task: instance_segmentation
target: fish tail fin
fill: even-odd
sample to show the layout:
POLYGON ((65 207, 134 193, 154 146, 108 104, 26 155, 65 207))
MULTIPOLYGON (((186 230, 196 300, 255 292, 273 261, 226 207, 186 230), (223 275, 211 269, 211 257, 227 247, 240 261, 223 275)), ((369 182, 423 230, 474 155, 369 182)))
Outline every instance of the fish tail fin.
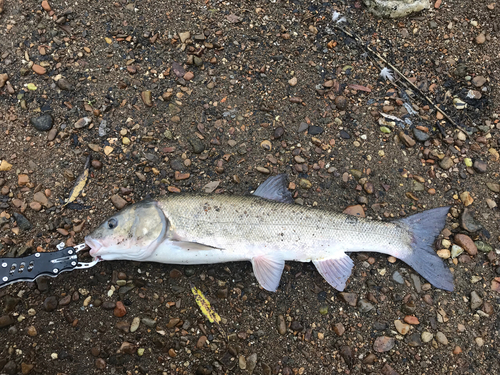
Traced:
POLYGON ((454 287, 453 276, 451 272, 442 259, 438 257, 433 247, 434 240, 444 227, 449 207, 442 207, 434 209, 428 210, 400 220, 398 221, 408 228, 412 236, 411 251, 404 252, 398 258, 405 262, 435 287, 441 289, 449 291, 453 291, 454 287))

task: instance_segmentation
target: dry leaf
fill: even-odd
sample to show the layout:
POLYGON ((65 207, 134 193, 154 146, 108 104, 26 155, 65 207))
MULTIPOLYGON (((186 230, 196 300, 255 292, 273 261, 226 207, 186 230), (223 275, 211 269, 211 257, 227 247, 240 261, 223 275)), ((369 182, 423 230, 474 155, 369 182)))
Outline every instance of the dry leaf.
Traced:
POLYGON ((88 157, 85 164, 83 173, 78 177, 75 184, 70 193, 69 197, 67 201, 62 207, 63 207, 72 202, 76 200, 76 199, 83 190, 85 186, 88 179, 90 167, 90 156, 88 156, 88 157))

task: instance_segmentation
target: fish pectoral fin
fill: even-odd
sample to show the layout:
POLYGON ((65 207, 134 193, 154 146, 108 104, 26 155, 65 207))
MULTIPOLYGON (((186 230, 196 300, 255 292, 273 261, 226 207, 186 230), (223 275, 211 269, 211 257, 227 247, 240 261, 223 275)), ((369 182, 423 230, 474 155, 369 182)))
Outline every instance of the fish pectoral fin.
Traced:
POLYGON ((200 250, 212 250, 217 249, 217 248, 202 244, 195 242, 182 241, 172 240, 172 244, 182 249, 187 251, 200 250))
POLYGON ((285 203, 295 203, 291 193, 288 189, 288 185, 287 183, 288 179, 286 174, 281 174, 276 176, 270 177, 259 186, 255 191, 253 195, 263 198, 280 202, 285 203))
POLYGON ((269 291, 275 292, 278 288, 282 273, 286 262, 282 259, 271 256, 265 255, 261 255, 263 256, 258 256, 251 259, 254 274, 260 285, 265 289, 269 291))
POLYGON ((339 257, 321 260, 313 260, 313 262, 316 267, 318 271, 329 284, 333 287, 339 291, 343 291, 346 285, 347 280, 351 274, 353 266, 353 260, 346 254, 344 254, 339 257))

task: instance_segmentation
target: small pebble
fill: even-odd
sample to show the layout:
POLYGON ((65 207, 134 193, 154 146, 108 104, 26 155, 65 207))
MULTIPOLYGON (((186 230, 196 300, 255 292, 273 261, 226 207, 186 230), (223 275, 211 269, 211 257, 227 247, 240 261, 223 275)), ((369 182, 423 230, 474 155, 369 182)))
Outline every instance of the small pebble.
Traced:
POLYGON ((434 337, 434 335, 432 333, 425 331, 421 333, 421 338, 424 343, 427 343, 431 341, 434 337))
POLYGON ((110 197, 111 202, 112 202, 116 209, 120 210, 126 206, 127 202, 127 201, 120 196, 116 194, 110 197))
POLYGON ((57 307, 58 303, 57 298, 54 296, 48 296, 44 301, 42 305, 44 310, 48 312, 54 311, 57 307))
POLYGON ((354 293, 341 292, 340 294, 339 292, 339 297, 345 302, 351 306, 355 307, 357 304, 358 295, 354 293))
POLYGON ((401 274, 397 271, 395 271, 392 276, 392 279, 396 282, 400 284, 404 284, 404 280, 401 274))
POLYGON ((286 323, 284 318, 283 315, 278 315, 277 321, 278 329, 278 333, 281 335, 285 335, 285 334, 287 330, 286 323))
POLYGON ((444 345, 448 345, 448 340, 446 336, 442 332, 438 331, 435 336, 437 341, 441 344, 444 345))
POLYGON ((470 302, 471 310, 475 311, 476 310, 483 304, 483 301, 479 296, 476 291, 472 291, 471 294, 470 302))
POLYGON ((113 313, 115 316, 120 318, 126 315, 126 309, 124 305, 121 301, 117 301, 116 303, 116 307, 114 309, 113 313))
POLYGON ((394 323, 396 329, 400 334, 405 335, 409 332, 410 328, 410 326, 409 324, 405 324, 399 320, 395 320, 394 323))
POLYGON ((341 323, 337 323, 333 325, 333 329, 335 333, 339 336, 342 336, 344 334, 345 330, 344 325, 341 323))
POLYGON ((140 325, 140 321, 141 321, 139 317, 134 317, 134 318, 131 324, 130 328, 130 332, 133 333, 138 329, 140 325))
POLYGON ((477 44, 484 44, 486 40, 486 37, 484 33, 479 34, 476 38, 476 40, 475 38, 477 44))
POLYGON ((384 352, 391 350, 394 346, 395 344, 395 340, 393 337, 381 336, 375 339, 373 346, 374 350, 379 353, 384 352))
POLYGON ((454 237, 454 242, 466 251, 469 255, 474 256, 477 254, 478 250, 475 244, 470 237, 464 234, 456 234, 454 237))

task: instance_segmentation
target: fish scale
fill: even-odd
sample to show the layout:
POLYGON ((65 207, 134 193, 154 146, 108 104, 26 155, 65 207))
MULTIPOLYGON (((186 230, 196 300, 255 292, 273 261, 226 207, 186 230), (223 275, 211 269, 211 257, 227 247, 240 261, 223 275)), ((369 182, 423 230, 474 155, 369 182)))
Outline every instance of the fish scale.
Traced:
POLYGON ((411 240, 408 231, 396 224, 375 221, 298 205, 289 205, 255 197, 215 195, 217 196, 186 195, 169 197, 158 201, 173 229, 183 241, 198 242, 213 247, 231 250, 233 246, 260 246, 265 243, 267 249, 282 252, 285 260, 302 260, 305 251, 308 255, 304 261, 309 261, 316 253, 316 257, 335 256, 335 251, 377 251, 387 252, 387 247, 391 247, 395 253, 408 246, 411 240), (300 241, 299 253, 292 251, 300 241), (322 252, 319 243, 326 247, 328 252, 322 252))

